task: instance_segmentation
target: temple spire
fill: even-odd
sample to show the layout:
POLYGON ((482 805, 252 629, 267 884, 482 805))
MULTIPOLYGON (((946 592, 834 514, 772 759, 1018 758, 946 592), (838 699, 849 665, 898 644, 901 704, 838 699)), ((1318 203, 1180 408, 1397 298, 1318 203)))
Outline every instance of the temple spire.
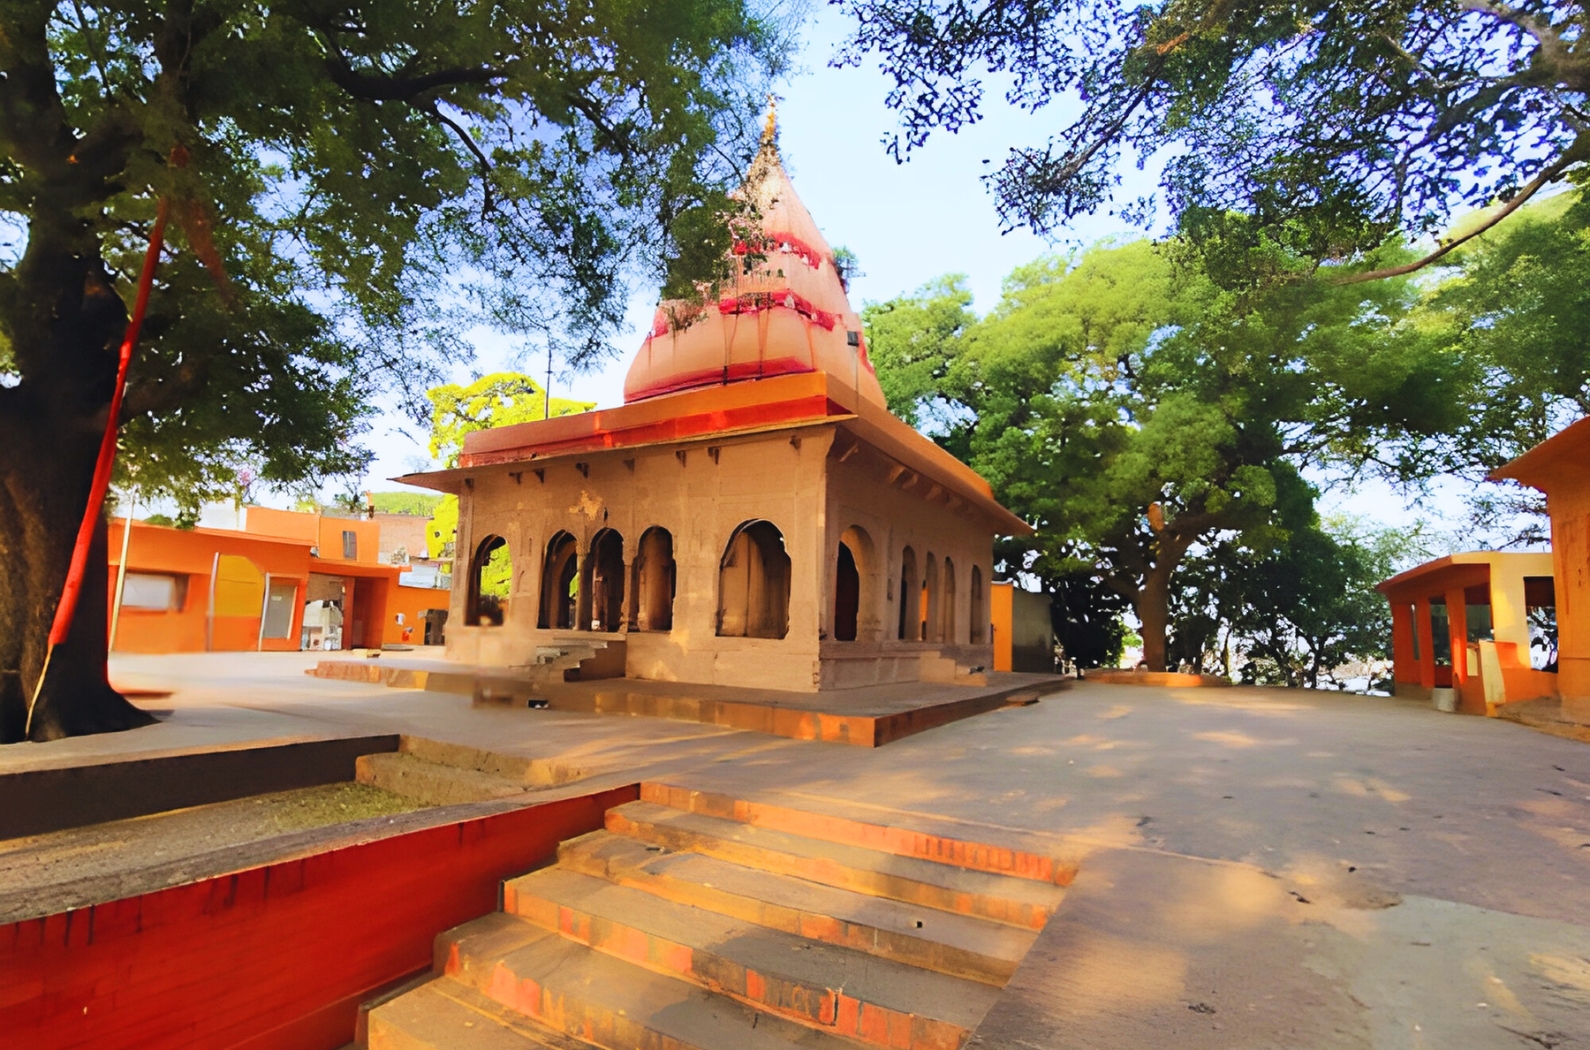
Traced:
POLYGON ((776 96, 771 93, 768 96, 768 103, 761 140, 761 144, 764 148, 771 146, 776 148, 777 129, 776 96))

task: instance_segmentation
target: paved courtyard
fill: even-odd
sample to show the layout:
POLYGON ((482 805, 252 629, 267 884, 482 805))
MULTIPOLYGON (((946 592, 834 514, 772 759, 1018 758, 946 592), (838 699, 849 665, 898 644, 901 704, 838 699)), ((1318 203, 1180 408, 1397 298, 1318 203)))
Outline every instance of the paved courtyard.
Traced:
POLYGON ((1062 836, 1083 855, 1077 882, 971 1044, 984 1047, 1590 1047, 1590 746, 1502 721, 1442 714, 1402 700, 1260 689, 1185 690, 1082 684, 1033 705, 986 714, 873 749, 788 740, 665 720, 475 707, 461 697, 307 678, 309 655, 116 658, 113 675, 124 685, 175 691, 140 701, 163 714, 162 725, 115 736, 4 749, 0 770, 87 760, 96 756, 308 736, 395 731, 577 763, 591 774, 583 786, 646 778, 728 793, 773 792, 853 807, 901 810, 974 824, 981 839, 1026 833, 1062 836))

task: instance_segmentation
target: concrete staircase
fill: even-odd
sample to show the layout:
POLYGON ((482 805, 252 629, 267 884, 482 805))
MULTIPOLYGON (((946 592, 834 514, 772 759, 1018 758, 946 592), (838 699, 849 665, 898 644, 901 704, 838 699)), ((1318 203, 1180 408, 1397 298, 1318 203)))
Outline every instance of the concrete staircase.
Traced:
POLYGON ((622 677, 625 671, 626 645, 621 639, 572 636, 552 638, 550 644, 537 646, 529 663, 484 670, 433 659, 411 660, 397 654, 373 651, 359 658, 336 657, 319 660, 306 674, 314 677, 474 695, 477 700, 511 701, 533 697, 546 683, 622 677))
POLYGON ((564 843, 556 865, 505 882, 502 910, 439 935, 434 979, 370 1009, 364 1029, 370 1050, 563 1050, 593 1046, 610 1050, 742 1050, 794 1046, 823 1050, 956 1050, 984 1016, 1062 897, 1075 867, 1040 850, 995 847, 955 837, 963 826, 900 828, 850 815, 647 785, 640 800, 608 811, 605 829, 564 843))

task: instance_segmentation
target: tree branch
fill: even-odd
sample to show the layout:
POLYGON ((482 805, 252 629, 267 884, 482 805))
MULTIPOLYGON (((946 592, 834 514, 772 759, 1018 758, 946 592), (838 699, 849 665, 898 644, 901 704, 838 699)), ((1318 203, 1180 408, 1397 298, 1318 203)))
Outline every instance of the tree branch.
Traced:
POLYGON ((1493 228, 1519 208, 1543 187, 1553 181, 1569 167, 1581 161, 1590 150, 1590 145, 1581 147, 1581 138, 1476 229, 1441 244, 1436 250, 1417 260, 1406 264, 1359 273, 1335 279, 1332 283, 1339 285, 1349 285, 1413 273, 1439 260, 1465 243, 1493 228))
POLYGON ((480 169, 483 189, 482 220, 496 208, 491 184, 492 166, 489 160, 465 128, 444 114, 434 100, 427 100, 424 104, 416 107, 433 119, 449 128, 473 155, 480 169))
POLYGON ((353 97, 362 101, 398 101, 411 102, 427 92, 447 87, 469 84, 483 85, 508 76, 504 71, 488 68, 451 68, 416 76, 381 76, 355 71, 348 62, 346 56, 332 43, 328 42, 328 54, 326 65, 332 81, 353 97))

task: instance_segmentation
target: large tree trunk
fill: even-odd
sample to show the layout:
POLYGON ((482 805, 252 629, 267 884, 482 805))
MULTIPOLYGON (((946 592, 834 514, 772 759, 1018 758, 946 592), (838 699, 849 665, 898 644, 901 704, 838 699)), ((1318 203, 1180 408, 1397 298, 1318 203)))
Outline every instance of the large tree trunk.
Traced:
POLYGON ((1169 620, 1169 582, 1171 567, 1156 564, 1145 572, 1141 589, 1135 603, 1143 642, 1143 660, 1149 671, 1165 671, 1169 620))
POLYGON ((41 426, 22 428, 25 447, 11 450, 0 464, 0 558, 7 568, 0 576, 0 714, 0 742, 43 741, 67 736, 122 730, 150 724, 154 719, 128 702, 109 685, 107 674, 107 532, 103 519, 95 531, 78 606, 69 635, 54 652, 26 734, 27 705, 44 664, 48 637, 88 493, 97 443, 90 431, 72 432, 39 419, 41 426))

